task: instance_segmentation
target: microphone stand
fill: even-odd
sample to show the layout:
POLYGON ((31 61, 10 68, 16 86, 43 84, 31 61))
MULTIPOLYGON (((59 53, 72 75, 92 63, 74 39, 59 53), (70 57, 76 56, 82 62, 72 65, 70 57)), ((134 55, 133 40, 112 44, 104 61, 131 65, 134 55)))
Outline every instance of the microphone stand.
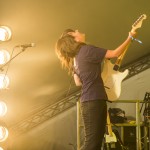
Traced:
POLYGON ((7 65, 15 58, 27 49, 25 48, 24 46, 20 52, 19 52, 6 63, 0 67, 0 70, 3 71, 3 68, 7 65))

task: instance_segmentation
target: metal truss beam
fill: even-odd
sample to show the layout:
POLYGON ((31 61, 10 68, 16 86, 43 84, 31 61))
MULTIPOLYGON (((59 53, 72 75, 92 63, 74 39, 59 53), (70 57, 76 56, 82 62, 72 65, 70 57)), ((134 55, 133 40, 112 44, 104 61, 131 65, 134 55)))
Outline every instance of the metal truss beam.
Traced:
MULTIPOLYGON (((30 116, 26 119, 25 119, 11 127, 10 130, 14 134, 12 135, 17 136, 26 132, 48 120, 63 112, 68 109, 76 105, 76 103, 80 96, 80 90, 78 89, 68 96, 66 98, 62 97, 60 98, 61 100, 56 103, 52 105, 48 105, 41 109, 36 113, 30 116)), ((131 64, 128 65, 121 69, 129 69, 129 74, 126 79, 127 79, 149 68, 150 68, 150 55, 148 55, 144 57, 131 64)))
POLYGON ((150 68, 150 54, 149 54, 145 56, 130 64, 125 66, 126 67, 121 68, 124 70, 124 69, 128 69, 129 70, 129 74, 128 75, 125 79, 127 79, 145 70, 150 68))
POLYGON ((72 107, 76 105, 76 103, 80 96, 80 94, 79 89, 78 91, 70 95, 68 96, 70 97, 63 98, 59 101, 56 103, 52 105, 48 105, 44 107, 44 108, 40 110, 36 113, 31 115, 26 119, 25 119, 20 122, 9 128, 9 130, 13 136, 14 137, 15 135, 15 137, 19 135, 27 132, 33 128, 39 125, 59 114, 72 107))

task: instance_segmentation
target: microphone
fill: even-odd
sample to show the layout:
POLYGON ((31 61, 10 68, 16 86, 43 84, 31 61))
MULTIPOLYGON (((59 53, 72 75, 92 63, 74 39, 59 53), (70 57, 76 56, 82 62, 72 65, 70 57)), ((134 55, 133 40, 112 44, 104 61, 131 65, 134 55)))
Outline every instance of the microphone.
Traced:
POLYGON ((28 48, 29 47, 35 47, 35 43, 31 43, 29 44, 17 45, 16 47, 28 48))

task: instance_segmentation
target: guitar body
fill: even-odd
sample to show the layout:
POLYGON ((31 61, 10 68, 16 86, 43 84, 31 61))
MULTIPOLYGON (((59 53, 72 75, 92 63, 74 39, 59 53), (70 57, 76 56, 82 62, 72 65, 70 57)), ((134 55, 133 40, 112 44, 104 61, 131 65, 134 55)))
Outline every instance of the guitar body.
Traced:
POLYGON ((114 133, 112 131, 112 135, 106 134, 105 133, 105 137, 106 141, 104 142, 108 143, 112 143, 117 142, 117 139, 114 133))
POLYGON ((115 101, 120 97, 121 91, 121 84, 123 80, 128 74, 129 72, 127 68, 124 72, 121 72, 113 70, 114 64, 112 64, 110 60, 106 59, 104 61, 103 70, 101 75, 104 83, 105 88, 108 98, 109 101, 115 101))

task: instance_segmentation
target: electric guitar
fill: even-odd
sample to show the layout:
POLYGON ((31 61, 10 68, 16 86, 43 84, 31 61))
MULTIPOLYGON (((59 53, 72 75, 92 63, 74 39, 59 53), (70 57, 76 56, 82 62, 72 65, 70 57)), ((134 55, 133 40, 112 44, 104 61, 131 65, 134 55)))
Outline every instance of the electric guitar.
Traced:
POLYGON ((117 141, 117 139, 113 131, 112 130, 110 119, 109 112, 107 112, 107 133, 105 135, 105 141, 107 149, 114 148, 116 147, 115 144, 117 141))
POLYGON ((105 134, 105 141, 106 143, 110 143, 117 142, 116 136, 115 135, 112 130, 110 119, 109 112, 107 112, 107 130, 108 134, 105 134))
MULTIPOLYGON (((112 64, 110 60, 106 59, 104 61, 103 70, 101 75, 104 83, 105 88, 108 98, 109 101, 115 101, 120 97, 121 91, 121 84, 124 78, 128 75, 129 71, 127 68, 126 70, 122 72, 118 71, 124 56, 129 46, 130 45, 128 45, 125 50, 118 58, 119 59, 117 59, 115 64, 112 64)), ((131 32, 135 32, 136 30, 142 26, 142 23, 145 18, 146 20, 146 15, 144 14, 140 16, 135 22, 132 26, 132 28, 131 32)))
POLYGON ((122 141, 118 131, 116 129, 112 130, 110 119, 109 113, 107 110, 107 133, 105 135, 105 146, 104 146, 106 150, 127 150, 129 149, 125 146, 124 145, 122 141))

